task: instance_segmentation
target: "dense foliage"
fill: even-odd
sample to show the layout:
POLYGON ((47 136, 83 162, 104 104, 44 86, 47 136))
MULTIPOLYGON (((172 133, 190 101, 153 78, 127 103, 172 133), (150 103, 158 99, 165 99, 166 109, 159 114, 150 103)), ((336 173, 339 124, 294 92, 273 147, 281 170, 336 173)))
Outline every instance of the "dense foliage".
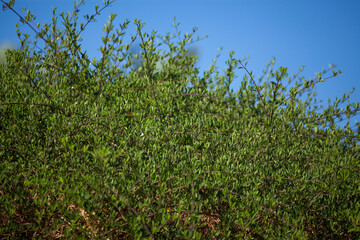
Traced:
MULTIPOLYGON (((81 46, 80 35, 101 11, 97 6, 94 16, 85 16, 85 22, 79 23, 77 10, 82 3, 75 5, 74 13, 60 14, 63 27, 58 27, 56 10, 51 24, 33 27, 37 41, 30 43, 30 35, 18 33, 22 44, 21 49, 6 51, 7 63, 0 66, 0 170, 0 237, 16 239, 36 237, 50 239, 56 238, 137 239, 153 238, 160 239, 355 239, 360 237, 360 196, 359 125, 356 131, 347 126, 340 129, 335 120, 349 119, 359 112, 360 104, 353 103, 340 107, 350 97, 346 95, 324 109, 318 107, 313 96, 315 85, 337 75, 339 72, 317 74, 315 79, 306 80, 298 73, 290 76, 284 66, 274 70, 275 60, 267 65, 262 77, 256 80, 243 61, 235 58, 231 52, 224 73, 220 73, 214 64, 201 75, 195 65, 197 57, 187 55, 186 46, 192 43, 195 32, 182 36, 175 25, 177 36, 160 36, 143 32, 143 23, 135 19, 137 34, 132 36, 129 43, 124 43, 125 32, 130 22, 126 19, 118 29, 114 28, 114 13, 105 26, 100 60, 91 60, 81 46), (128 50, 135 39, 140 39, 142 64, 137 68, 132 67, 136 56, 128 50), (230 85, 242 70, 245 74, 237 91, 231 90, 230 85), (159 69, 159 60, 166 55, 168 60, 159 69), (301 96, 305 93, 309 94, 306 99, 301 96)), ((29 26, 35 20, 29 11, 21 21, 29 26)), ((6 9, 13 10, 14 0, 8 3, 2 2, 6 9)), ((113 3, 107 0, 104 7, 113 3)))

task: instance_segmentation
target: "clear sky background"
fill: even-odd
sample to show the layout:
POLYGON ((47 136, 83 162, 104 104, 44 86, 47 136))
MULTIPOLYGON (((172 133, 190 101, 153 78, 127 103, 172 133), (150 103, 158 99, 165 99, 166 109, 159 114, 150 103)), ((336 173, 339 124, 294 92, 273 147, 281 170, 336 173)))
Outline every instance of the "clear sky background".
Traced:
MULTIPOLYGON (((355 87, 355 91, 351 98, 351 102, 360 102, 360 0, 354 0, 207 0, 183 0, 179 1, 171 0, 119 0, 97 17, 97 22, 91 24, 83 34, 84 41, 82 46, 89 54, 91 58, 99 58, 100 52, 102 29, 107 20, 110 13, 117 13, 116 23, 122 23, 125 18, 132 20, 136 18, 146 23, 145 31, 157 30, 162 36, 167 32, 175 33, 172 25, 174 15, 179 23, 182 33, 191 32, 194 26, 199 28, 197 34, 201 37, 208 35, 206 39, 202 40, 195 45, 199 51, 199 61, 197 66, 203 71, 211 64, 213 58, 217 55, 219 46, 224 48, 217 63, 220 69, 224 68, 229 51, 234 50, 236 58, 249 57, 248 69, 254 72, 255 76, 260 76, 265 66, 273 57, 277 58, 277 66, 288 67, 290 73, 298 72, 298 67, 305 65, 303 76, 307 79, 314 77, 314 72, 321 72, 323 67, 327 69, 329 64, 335 64, 344 73, 317 86, 318 99, 323 100, 323 105, 327 106, 328 98, 335 99, 355 87)), ((28 8, 37 17, 36 22, 41 23, 51 23, 52 6, 57 6, 59 11, 73 11, 73 0, 17 0, 14 7, 17 11, 24 7, 28 8)), ((19 18, 9 10, 0 13, 0 45, 7 43, 12 43, 19 46, 15 30, 15 25, 19 18)), ((93 14, 95 3, 102 7, 102 1, 90 0, 80 9, 80 16, 93 14)), ((239 79, 231 86, 236 90, 239 86, 244 72, 238 72, 239 79)), ((22 26, 23 32, 30 32, 27 26, 22 26)), ((129 25, 132 33, 135 29, 134 25, 129 25)), ((354 120, 360 121, 358 115, 354 120)), ((356 123, 352 121, 351 127, 356 123)))

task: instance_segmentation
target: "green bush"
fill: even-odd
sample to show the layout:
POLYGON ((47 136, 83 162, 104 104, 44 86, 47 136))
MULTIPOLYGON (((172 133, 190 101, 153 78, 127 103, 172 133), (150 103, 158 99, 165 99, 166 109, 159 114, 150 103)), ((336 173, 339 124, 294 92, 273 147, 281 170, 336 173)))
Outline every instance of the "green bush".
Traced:
MULTIPOLYGON (((298 73, 290 77, 285 67, 274 70, 275 61, 269 62, 263 76, 256 81, 244 62, 230 55, 225 72, 221 74, 214 64, 200 76, 195 57, 187 55, 186 47, 193 42, 194 31, 183 36, 159 36, 143 32, 143 22, 135 20, 137 34, 124 44, 125 31, 130 23, 127 19, 115 30, 113 13, 105 26, 100 60, 90 60, 81 46, 80 35, 101 11, 97 6, 94 15, 85 17, 85 22, 79 23, 77 10, 82 1, 71 14, 61 14, 62 28, 57 26, 57 15, 54 9, 52 24, 34 27, 36 41, 30 42, 28 34, 18 33, 21 38, 21 49, 6 51, 7 63, 0 66, 0 156, 1 160, 0 207, 0 237, 9 239, 36 238, 159 239, 355 239, 360 237, 360 194, 359 125, 356 132, 347 125, 343 128, 337 127, 336 120, 349 119, 359 112, 360 104, 354 103, 338 108, 350 97, 346 95, 325 109, 319 109, 313 96, 315 85, 342 72, 317 74, 315 79, 306 80, 298 73), (142 64, 137 69, 133 67, 136 56, 129 50, 135 39, 140 39, 142 64), (238 71, 246 71, 239 88, 235 93, 230 87, 238 71), (165 56, 169 60, 158 69, 159 60, 165 56), (285 86, 287 79, 289 84, 297 80, 293 87, 285 86), (300 96, 307 91, 306 101, 300 96)), ((29 13, 20 21, 29 25, 35 18, 29 13)), ((8 3, 2 2, 5 8, 13 10, 14 0, 8 3)), ((104 8, 113 3, 106 0, 104 8)))

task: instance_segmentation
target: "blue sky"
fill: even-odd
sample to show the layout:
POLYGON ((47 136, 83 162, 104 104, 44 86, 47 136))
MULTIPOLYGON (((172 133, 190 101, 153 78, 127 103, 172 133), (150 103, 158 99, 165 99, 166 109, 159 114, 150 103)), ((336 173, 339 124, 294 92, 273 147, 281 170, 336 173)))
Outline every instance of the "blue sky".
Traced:
MULTIPOLYGON (((183 0, 179 1, 169 0, 132 0, 124 1, 118 0, 115 4, 105 10, 98 18, 96 23, 92 23, 82 35, 84 39, 83 48, 88 51, 91 58, 101 56, 98 50, 101 45, 102 28, 108 19, 110 13, 117 13, 116 23, 122 23, 125 18, 132 20, 136 18, 146 23, 145 31, 155 30, 164 35, 167 31, 174 33, 172 25, 174 15, 179 23, 182 33, 191 32, 194 26, 199 28, 197 34, 201 37, 208 35, 206 39, 202 40, 195 45, 199 50, 199 60, 198 65, 202 71, 208 67, 218 52, 218 48, 222 47, 221 56, 217 62, 220 69, 224 67, 224 63, 228 56, 229 51, 234 50, 236 58, 249 57, 248 69, 254 72, 255 76, 260 76, 265 66, 273 57, 277 58, 277 66, 288 66, 290 74, 298 71, 298 67, 305 65, 303 76, 307 79, 314 77, 314 72, 321 72, 323 66, 326 70, 329 64, 335 64, 344 73, 317 86, 318 99, 323 100, 323 105, 327 106, 328 98, 335 99, 355 87, 355 91, 350 100, 354 102, 360 102, 360 75, 358 71, 360 64, 360 1, 354 0, 247 0, 203 0, 183 0)), ((15 6, 18 11, 25 6, 37 17, 36 22, 43 23, 49 23, 52 10, 52 6, 57 6, 59 11, 73 11, 73 1, 55 0, 50 1, 42 0, 17 0, 15 6)), ((0 44, 18 42, 15 30, 15 25, 19 19, 11 11, 0 12, 1 29, 0 34, 0 44)), ((89 0, 80 10, 80 16, 93 13, 95 4, 102 5, 102 1, 89 0)), ((239 79, 232 86, 235 90, 240 86, 239 82, 244 72, 238 72, 239 79)), ((22 26, 23 31, 29 32, 27 26, 22 26)), ((134 24, 129 27, 134 30, 134 24)), ((356 116, 358 122, 360 117, 356 116)))

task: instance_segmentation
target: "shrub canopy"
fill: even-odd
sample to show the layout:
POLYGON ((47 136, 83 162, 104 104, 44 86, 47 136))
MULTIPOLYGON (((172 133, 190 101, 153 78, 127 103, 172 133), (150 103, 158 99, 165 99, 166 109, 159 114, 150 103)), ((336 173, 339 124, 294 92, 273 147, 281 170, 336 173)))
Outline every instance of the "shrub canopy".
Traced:
MULTIPOLYGON (((337 124, 337 120, 349 119, 360 111, 359 102, 340 107, 350 97, 346 94, 323 110, 315 103, 314 86, 342 72, 325 71, 309 81, 300 76, 302 69, 296 74, 289 74, 285 66, 274 70, 275 59, 268 64, 262 76, 256 80, 244 60, 236 59, 231 51, 225 72, 220 72, 214 64, 201 74, 195 65, 197 58, 187 54, 186 47, 194 41, 195 28, 191 34, 158 36, 155 32, 144 33, 142 21, 134 20, 137 31, 128 44, 124 42, 125 31, 131 21, 125 20, 118 29, 114 28, 115 13, 110 15, 109 22, 105 24, 101 59, 90 60, 87 53, 81 47, 81 34, 101 11, 98 6, 93 16, 86 15, 84 22, 79 23, 77 10, 84 3, 80 2, 71 14, 61 13, 62 28, 58 26, 58 16, 54 9, 52 23, 33 28, 36 41, 30 42, 30 35, 18 32, 22 49, 6 51, 6 64, 0 65, 0 156, 1 160, 0 205, 0 236, 12 238, 34 237, 53 238, 120 238, 191 239, 210 238, 307 239, 356 238, 360 236, 360 196, 359 125, 355 131, 348 124, 341 129, 337 124), (141 56, 137 56, 129 50, 136 38, 141 41, 141 56), (240 81, 242 85, 235 91, 229 87, 233 81, 240 81), (134 68, 134 60, 139 57, 143 59, 139 68, 134 68), (246 73, 241 80, 235 75, 242 72, 246 73), (159 61, 164 58, 168 60, 159 67, 159 61)), ((20 21, 30 26, 35 17, 29 12, 20 21)), ((6 9, 13 10, 14 1, 2 2, 6 9)), ((113 2, 105 1, 104 8, 113 2)))

